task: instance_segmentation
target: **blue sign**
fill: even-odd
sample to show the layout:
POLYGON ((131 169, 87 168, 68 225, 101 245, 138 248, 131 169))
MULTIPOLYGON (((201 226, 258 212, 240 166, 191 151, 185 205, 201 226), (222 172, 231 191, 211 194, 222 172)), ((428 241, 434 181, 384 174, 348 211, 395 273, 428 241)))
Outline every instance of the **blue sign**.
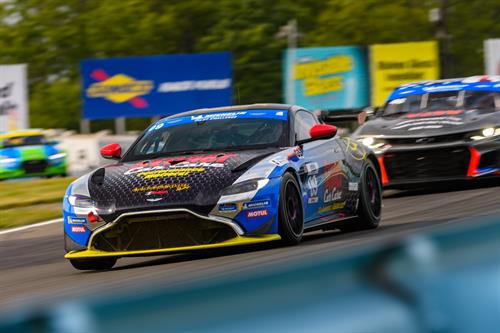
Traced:
POLYGON ((171 55, 85 60, 81 62, 81 67, 83 79, 83 116, 87 119, 109 119, 119 117, 142 117, 165 116, 199 108, 226 106, 232 104, 232 82, 231 55, 227 52, 185 55, 171 55))
POLYGON ((286 51, 284 57, 284 81, 285 99, 288 104, 300 105, 309 109, 340 110, 359 108, 369 105, 369 80, 365 49, 360 47, 346 46, 341 47, 300 48, 286 51))

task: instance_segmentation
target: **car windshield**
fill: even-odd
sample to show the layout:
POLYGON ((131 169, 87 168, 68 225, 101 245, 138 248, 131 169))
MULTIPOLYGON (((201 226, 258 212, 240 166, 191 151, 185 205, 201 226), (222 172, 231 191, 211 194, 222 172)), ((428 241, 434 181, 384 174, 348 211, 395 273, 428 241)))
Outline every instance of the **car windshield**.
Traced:
POLYGON ((24 146, 37 145, 41 145, 45 143, 45 137, 42 135, 34 135, 32 136, 20 136, 8 138, 3 139, 0 145, 1 147, 6 148, 24 146))
POLYGON ((404 113, 416 113, 424 111, 450 110, 461 109, 475 109, 492 112, 499 109, 500 93, 493 91, 448 91, 444 92, 438 92, 419 95, 414 95, 389 101, 384 108, 383 116, 389 116, 404 113))
POLYGON ((220 151, 280 147, 287 146, 286 123, 283 119, 261 118, 247 118, 204 120, 199 118, 188 122, 169 125, 167 121, 163 126, 161 122, 150 128, 132 147, 124 157, 122 161, 131 161, 161 157, 170 155, 196 153, 207 151, 220 151))

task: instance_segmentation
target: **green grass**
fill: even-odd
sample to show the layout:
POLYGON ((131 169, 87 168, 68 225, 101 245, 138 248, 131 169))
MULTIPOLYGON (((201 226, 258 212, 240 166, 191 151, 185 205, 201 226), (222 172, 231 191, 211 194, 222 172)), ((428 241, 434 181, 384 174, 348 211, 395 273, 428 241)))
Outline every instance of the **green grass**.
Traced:
POLYGON ((18 181, 6 181, 0 182, 0 229, 24 225, 43 221, 61 216, 62 201, 66 188, 75 178, 54 178, 52 179, 22 180, 18 181))

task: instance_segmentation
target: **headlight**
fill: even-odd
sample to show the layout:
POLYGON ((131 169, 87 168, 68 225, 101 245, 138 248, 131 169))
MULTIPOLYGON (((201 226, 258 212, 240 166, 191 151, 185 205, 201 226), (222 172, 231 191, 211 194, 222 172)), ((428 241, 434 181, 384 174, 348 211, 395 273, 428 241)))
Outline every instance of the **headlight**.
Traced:
POLYGON ((0 157, 0 163, 6 164, 15 163, 19 160, 16 158, 10 158, 4 157, 0 157))
POLYGON ((359 142, 371 149, 377 149, 383 147, 385 144, 385 142, 377 138, 369 136, 370 137, 366 137, 358 139, 359 142))
POLYGON ((56 160, 64 158, 67 155, 64 153, 58 153, 51 155, 47 158, 50 160, 56 160))
POLYGON ((82 196, 78 196, 72 195, 67 199, 72 206, 80 208, 95 208, 97 205, 95 201, 90 198, 82 196))
POLYGON ((480 140, 493 137, 498 136, 500 135, 500 128, 488 127, 490 128, 486 128, 481 131, 472 134, 470 138, 473 140, 480 140))
POLYGON ((224 196, 237 194, 242 193, 255 191, 263 187, 267 184, 269 180, 267 179, 252 179, 254 180, 249 180, 238 183, 230 186, 223 190, 221 194, 224 196))

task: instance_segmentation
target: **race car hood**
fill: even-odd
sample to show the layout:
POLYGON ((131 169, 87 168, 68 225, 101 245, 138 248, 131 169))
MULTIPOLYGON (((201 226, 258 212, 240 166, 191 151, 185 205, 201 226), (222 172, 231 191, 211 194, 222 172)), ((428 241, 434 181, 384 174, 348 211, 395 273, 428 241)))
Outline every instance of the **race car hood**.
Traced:
POLYGON ((359 127, 354 136, 382 135, 388 137, 421 137, 457 133, 461 133, 483 129, 489 127, 494 127, 500 125, 500 111, 495 112, 483 110, 440 110, 426 112, 410 113, 392 116, 378 117, 370 121, 359 127))
POLYGON ((190 209, 198 213, 207 214, 215 205, 221 196, 221 191, 232 184, 250 167, 277 150, 252 150, 246 151, 179 156, 109 165, 93 172, 88 179, 88 188, 90 196, 100 205, 114 204, 115 208, 114 213, 103 217, 111 220, 123 212, 181 207, 190 209))

